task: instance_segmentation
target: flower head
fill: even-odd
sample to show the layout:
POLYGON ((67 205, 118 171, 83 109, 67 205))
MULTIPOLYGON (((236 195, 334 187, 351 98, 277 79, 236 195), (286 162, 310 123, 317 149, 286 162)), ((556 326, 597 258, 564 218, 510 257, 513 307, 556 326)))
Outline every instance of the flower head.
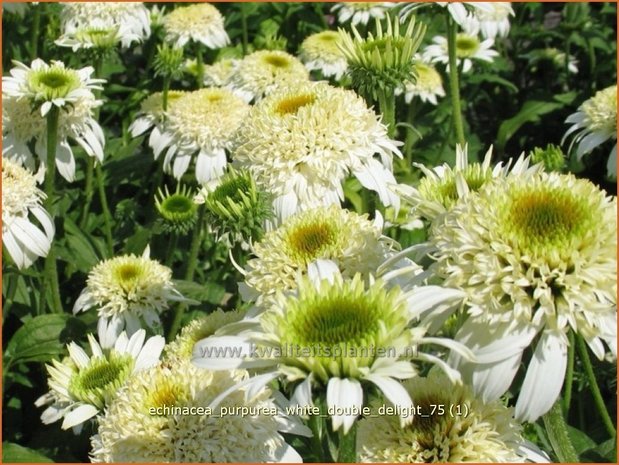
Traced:
MULTIPOLYGON (((413 345, 430 343, 448 346, 468 357, 467 351, 462 346, 440 338, 424 338, 425 328, 409 325, 421 313, 434 309, 437 303, 447 309, 460 300, 462 294, 450 290, 433 288, 432 297, 428 298, 428 288, 423 286, 407 293, 402 292, 399 287, 388 288, 379 280, 366 285, 361 275, 357 274, 350 280, 344 280, 332 261, 319 260, 312 264, 307 276, 300 279, 295 293, 278 293, 275 304, 257 318, 243 320, 243 332, 237 335, 239 325, 221 328, 219 334, 200 341, 194 348, 193 363, 201 367, 219 370, 240 367, 264 368, 270 371, 238 385, 238 387, 260 385, 280 377, 297 384, 293 397, 303 404, 312 403, 312 385, 326 391, 326 403, 330 407, 334 431, 342 427, 346 434, 358 416, 350 410, 360 410, 364 403, 364 386, 375 385, 393 403, 405 411, 413 405, 410 397, 398 381, 416 376, 416 370, 410 359, 415 358, 437 364, 445 368, 450 376, 457 380, 459 375, 437 357, 412 350, 413 345), (230 358, 211 358, 212 350, 220 351, 226 348, 236 348, 230 358), (337 412, 336 408, 350 409, 348 413, 337 412)), ((411 420, 403 417, 403 423, 411 420)))
MULTIPOLYGON (((458 67, 462 62, 462 72, 469 72, 472 68, 473 60, 478 60, 488 62, 492 62, 494 58, 498 56, 498 52, 492 49, 494 42, 493 38, 480 41, 476 34, 462 33, 458 33, 456 37, 456 52, 458 67)), ((449 71, 448 45, 446 37, 438 36, 434 36, 432 44, 426 47, 423 52, 424 61, 435 63, 443 63, 447 65, 447 70, 449 71)))
POLYGON ((350 20, 353 26, 360 24, 367 25, 370 19, 371 18, 384 19, 387 10, 397 6, 397 3, 383 2, 347 2, 343 3, 338 3, 332 7, 331 12, 337 12, 338 23, 344 23, 350 20))
MULTIPOLYGON (((396 416, 377 415, 364 418, 360 421, 357 436, 357 449, 360 461, 365 462, 420 463, 503 462, 524 462, 535 458, 534 454, 529 454, 529 446, 523 438, 521 425, 513 419, 512 409, 506 407, 499 399, 486 403, 475 397, 468 386, 455 384, 435 370, 431 370, 427 378, 416 377, 403 383, 411 398, 415 399, 416 414, 411 424, 402 427, 396 416)), ((381 404, 376 400, 373 406, 377 410, 381 404)))
POLYGON ((221 239, 225 237, 232 243, 237 242, 247 243, 247 241, 258 240, 262 237, 264 225, 273 216, 270 195, 259 189, 248 171, 238 171, 231 168, 223 177, 204 186, 195 200, 199 203, 204 203, 206 211, 206 216, 210 229, 221 239))
POLYGON ((540 165, 529 167, 530 159, 522 156, 512 165, 512 159, 504 167, 503 163, 497 163, 492 169, 491 165, 492 147, 488 150, 482 163, 469 163, 467 145, 463 148, 459 146, 456 149, 456 163, 454 168, 447 164, 440 165, 431 169, 422 164, 414 164, 423 172, 424 176, 417 187, 413 187, 406 185, 399 185, 398 189, 403 198, 411 204, 415 214, 430 222, 434 222, 443 215, 451 210, 464 198, 471 193, 476 192, 493 179, 498 177, 519 176, 539 171, 540 165))
POLYGON ((15 67, 10 70, 10 76, 3 76, 2 81, 3 96, 27 99, 34 107, 40 107, 41 115, 45 116, 53 106, 63 108, 68 104, 75 105, 86 98, 94 98, 92 90, 102 88, 98 85, 105 80, 91 78, 94 68, 88 67, 77 70, 67 68, 61 61, 52 61, 50 65, 46 64, 43 60, 37 59, 32 62, 30 68, 22 63, 14 61, 15 67))
POLYGON ((46 256, 51 246, 55 230, 51 217, 41 204, 46 195, 37 187, 35 177, 27 170, 7 159, 3 158, 2 163, 2 242, 11 258, 20 269, 28 267, 39 257, 46 256), (35 217, 37 222, 32 222, 35 217))
POLYGON ((126 255, 102 261, 92 269, 88 276, 87 285, 81 293, 74 306, 73 312, 85 311, 93 307, 97 308, 100 319, 108 326, 126 326, 128 334, 132 334, 142 326, 142 321, 150 328, 159 328, 161 324, 159 314, 168 307, 170 301, 179 301, 184 300, 171 281, 172 271, 158 262, 149 258, 149 249, 147 248, 142 256, 126 255))
POLYGON ((236 322, 240 320, 244 317, 244 313, 238 310, 226 311, 219 309, 212 313, 205 315, 193 320, 182 328, 181 332, 175 339, 166 346, 164 354, 164 362, 169 365, 180 364, 191 361, 193 349, 195 344, 202 339, 214 335, 218 329, 228 324, 236 322))
POLYGON ((565 168, 566 159, 565 155, 559 146, 552 144, 548 144, 545 149, 537 147, 531 152, 530 156, 532 162, 536 164, 542 163, 546 171, 561 171, 565 168))
POLYGON ((247 101, 258 100, 280 88, 285 88, 289 85, 309 80, 309 73, 301 61, 286 52, 275 50, 261 50, 249 54, 239 61, 227 85, 231 89, 247 101))
POLYGON ((431 229, 431 242, 435 247, 436 271, 447 286, 464 289, 468 296, 468 319, 456 334, 457 339, 488 355, 480 358, 478 366, 464 364, 464 369, 472 378, 475 388, 485 400, 496 398, 505 392, 516 373, 523 350, 539 335, 539 339, 525 377, 516 406, 516 416, 530 422, 547 411, 559 395, 565 372, 567 356, 567 331, 571 329, 583 337, 597 356, 603 358, 605 351, 602 341, 607 341, 612 352, 616 335, 616 281, 617 219, 616 201, 588 181, 569 175, 538 173, 529 176, 498 178, 461 202, 431 229), (495 354, 492 349, 498 342, 504 351, 495 354), (475 375, 480 370, 485 371, 483 376, 475 375))
MULTIPOLYGON (((165 119, 165 113, 163 109, 163 92, 157 92, 150 95, 143 100, 141 104, 141 108, 134 122, 130 125, 129 129, 133 137, 137 137, 150 129, 154 128, 149 141, 150 146, 153 147, 156 140, 160 137, 163 130, 163 123, 165 119)), ((170 90, 167 97, 168 99, 167 103, 168 107, 175 101, 187 93, 186 91, 174 90, 170 90)))
POLYGON ((183 186, 179 183, 174 193, 170 193, 166 185, 164 192, 160 188, 155 198, 155 205, 160 217, 160 223, 164 231, 169 233, 186 234, 195 226, 197 218, 197 207, 193 200, 188 187, 183 186))
POLYGON ((349 173, 357 177, 363 186, 377 192, 384 205, 398 205, 399 198, 389 190, 389 186, 396 183, 391 170, 391 161, 393 154, 401 156, 395 141, 389 140, 387 130, 373 111, 368 108, 364 100, 352 91, 332 87, 325 83, 308 83, 297 85, 284 92, 274 94, 264 99, 254 106, 236 136, 232 156, 235 164, 250 171, 259 187, 274 195, 274 207, 279 220, 283 220, 297 211, 324 205, 339 203, 343 199, 342 182, 349 173), (375 153, 380 156, 381 162, 374 158, 375 153))
POLYGON ((327 30, 310 35, 302 42, 299 52, 299 57, 310 71, 315 70, 321 71, 322 75, 325 77, 333 76, 336 80, 340 79, 347 69, 347 61, 338 44, 341 40, 341 33, 336 31, 331 31, 327 30))
POLYGON ((228 58, 229 59, 222 59, 210 65, 204 65, 204 86, 225 87, 230 83, 240 60, 228 58))
POLYGON ((382 233, 381 226, 370 221, 365 217, 336 206, 330 206, 305 211, 292 216, 278 228, 266 234, 262 241, 255 243, 253 247, 254 257, 247 263, 245 283, 258 298, 259 302, 271 298, 278 291, 288 291, 296 288, 298 272, 306 273, 309 264, 318 259, 329 259, 337 263, 343 275, 349 278, 359 272, 367 278, 371 274, 375 274, 378 267, 390 254, 390 243, 382 233))
POLYGON ((403 34, 400 33, 399 19, 396 17, 387 19, 387 28, 384 32, 380 21, 376 20, 376 35, 370 32, 367 38, 363 39, 355 27, 352 27, 353 36, 341 29, 342 41, 340 47, 347 59, 353 87, 359 90, 363 95, 370 96, 376 101, 378 92, 394 90, 406 82, 414 79, 414 72, 413 57, 421 43, 426 29, 425 25, 416 23, 415 17, 411 17, 403 34))
POLYGON ((154 336, 145 341, 145 330, 140 330, 129 339, 125 333, 121 333, 115 341, 101 335, 99 343, 90 333, 88 337, 91 353, 90 357, 77 343, 70 343, 68 347, 69 357, 61 362, 53 360, 51 365, 46 366, 48 371, 50 392, 37 400, 36 406, 51 404, 42 414, 42 420, 45 425, 63 419, 62 429, 66 429, 80 425, 101 412, 108 406, 131 376, 140 371, 153 366, 157 363, 165 342, 162 336, 154 336))
POLYGON ((60 39, 60 45, 69 45, 76 49, 97 46, 101 39, 118 41, 126 48, 133 42, 140 42, 149 37, 150 33, 150 18, 148 10, 142 2, 72 2, 62 4, 61 18, 63 35, 60 39))
POLYGON ((270 389, 262 386, 248 400, 242 391, 234 392, 208 414, 204 413, 220 394, 244 378, 247 374, 242 371, 213 372, 196 368, 188 363, 167 366, 161 365, 142 372, 130 380, 126 387, 108 407, 104 416, 100 418, 98 432, 92 439, 91 461, 96 462, 134 462, 138 461, 165 462, 219 463, 232 462, 299 462, 301 457, 284 440, 279 432, 286 417, 272 399, 270 389), (247 409, 248 414, 234 413, 225 413, 224 409, 234 412, 241 407, 247 409))
MULTIPOLYGON (((3 155, 22 164, 32 171, 36 171, 38 181, 42 180, 46 171, 47 155, 46 122, 39 112, 33 109, 31 102, 23 98, 7 96, 3 94, 3 103, 2 107, 3 119, 2 129, 3 135, 3 155), (38 167, 35 158, 39 159, 38 167)), ((89 156, 96 157, 98 161, 103 161, 105 141, 103 131, 94 117, 95 109, 103 103, 91 95, 85 95, 77 101, 69 105, 65 105, 59 116, 56 153, 56 166, 60 175, 71 183, 75 176, 75 162, 70 141, 75 142, 81 146, 89 156)))
POLYGON ((151 141, 156 159, 165 149, 164 170, 171 173, 178 180, 187 171, 192 160, 193 155, 197 154, 195 165, 196 180, 202 184, 222 176, 227 163, 226 151, 230 149, 233 136, 241 125, 250 108, 248 104, 228 90, 221 88, 205 88, 182 95, 170 104, 166 113, 166 121, 162 131, 153 132, 151 141))
POLYGON ((200 3, 187 6, 183 6, 176 8, 164 17, 163 23, 167 41, 173 43, 178 47, 182 47, 189 41, 199 42, 212 49, 217 49, 226 46, 229 42, 229 38, 224 28, 224 19, 220 12, 213 5, 206 3, 200 3))
MULTIPOLYGON (((576 134, 570 145, 570 152, 573 144, 579 144, 576 153, 578 160, 609 139, 616 140, 617 136, 617 86, 615 85, 598 92, 579 107, 578 111, 567 118, 565 122, 573 124, 564 136, 564 141, 570 134, 576 134)), ((611 151, 607 166, 608 176, 616 178, 617 169, 616 152, 616 142, 614 147, 611 151)))
POLYGON ((396 88, 396 94, 404 92, 406 103, 410 103, 414 97, 419 97, 424 102, 428 102, 437 106, 437 97, 445 97, 445 92, 442 83, 441 76, 433 66, 419 61, 414 62, 414 70, 415 77, 414 82, 409 81, 404 84, 404 88, 396 88))

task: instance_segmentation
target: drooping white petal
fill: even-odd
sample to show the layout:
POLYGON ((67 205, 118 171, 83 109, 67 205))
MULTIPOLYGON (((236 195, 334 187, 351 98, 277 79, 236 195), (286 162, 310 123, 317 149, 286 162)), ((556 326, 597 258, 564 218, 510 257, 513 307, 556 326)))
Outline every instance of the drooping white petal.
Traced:
MULTIPOLYGON (((336 378, 335 377, 330 379, 327 385, 327 404, 330 409, 344 409, 346 413, 352 413, 352 409, 356 409, 356 411, 360 411, 363 403, 363 391, 360 383, 356 379, 336 378)), ((333 430, 336 431, 342 426, 345 434, 349 431, 358 415, 347 414, 341 415, 334 414, 332 417, 333 430)))
POLYGON ((62 429, 67 429, 71 428, 88 420, 96 415, 99 411, 95 406, 88 404, 82 404, 68 413, 64 415, 64 420, 62 424, 62 429))

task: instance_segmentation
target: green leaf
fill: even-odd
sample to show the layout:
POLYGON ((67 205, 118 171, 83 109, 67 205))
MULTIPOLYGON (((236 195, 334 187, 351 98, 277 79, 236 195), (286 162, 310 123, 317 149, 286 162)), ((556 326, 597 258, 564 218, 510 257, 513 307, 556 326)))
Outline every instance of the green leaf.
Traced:
POLYGON ((586 434, 582 431, 578 429, 568 425, 568 433, 573 446, 576 451, 579 455, 584 451, 592 448, 596 446, 596 443, 586 434))
POLYGON ((200 284, 191 281, 181 280, 174 280, 174 283, 178 291, 185 297, 199 301, 217 305, 223 302, 225 295, 225 288, 217 283, 211 282, 200 284))
POLYGON ((475 74, 467 77, 467 82, 471 84, 479 84, 483 82, 487 82, 500 85, 506 88, 511 92, 515 93, 518 92, 518 87, 508 80, 494 74, 486 73, 482 73, 480 74, 475 74))
POLYGON ((2 447, 2 463, 55 463, 51 459, 36 451, 10 442, 3 442, 2 447))
POLYGON ((501 153, 504 149, 506 144, 525 123, 540 121, 540 116, 550 113, 564 106, 562 103, 556 102, 532 101, 527 101, 515 116, 503 122, 499 128, 497 136, 497 147, 501 153))
POLYGON ((581 460, 589 462, 602 462, 617 463, 617 456, 616 439, 612 438, 588 450, 581 454, 581 460))
POLYGON ((88 273, 94 265, 96 265, 100 260, 95 248, 89 237, 83 233, 81 229, 77 226, 75 222, 68 217, 64 217, 64 225, 66 241, 66 250, 59 249, 59 255, 64 260, 76 266, 78 270, 88 273))
POLYGON ((20 328, 15 333, 9 342, 5 353, 5 357, 13 362, 32 362, 34 361, 45 362, 50 360, 64 351, 64 345, 60 337, 62 332, 65 328, 69 318, 69 314, 52 314, 38 316, 29 320, 20 328))

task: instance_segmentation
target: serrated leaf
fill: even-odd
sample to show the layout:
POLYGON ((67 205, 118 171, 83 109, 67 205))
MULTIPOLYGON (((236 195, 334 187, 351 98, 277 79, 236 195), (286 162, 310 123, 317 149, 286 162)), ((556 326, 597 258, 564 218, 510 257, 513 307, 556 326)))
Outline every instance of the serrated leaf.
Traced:
POLYGON ((2 442, 2 463, 54 463, 54 461, 39 452, 11 442, 2 442))
POLYGON ((5 353, 5 357, 13 362, 29 362, 36 361, 43 362, 48 361, 64 351, 64 345, 60 337, 61 333, 65 328, 70 315, 66 314, 53 314, 49 315, 40 315, 29 320, 20 328, 15 333, 9 342, 5 353))
POLYGON ((592 448, 596 446, 595 441, 582 431, 578 429, 571 426, 567 425, 568 431, 569 436, 573 446, 576 451, 579 455, 584 451, 592 448))

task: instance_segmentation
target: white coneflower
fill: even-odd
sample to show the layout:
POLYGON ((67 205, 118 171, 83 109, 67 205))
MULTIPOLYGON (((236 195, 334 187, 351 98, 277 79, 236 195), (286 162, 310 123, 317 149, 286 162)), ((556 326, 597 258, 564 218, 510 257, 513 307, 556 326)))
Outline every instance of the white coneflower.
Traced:
MULTIPOLYGON (((498 52, 492 49, 494 42, 493 38, 480 41, 476 34, 458 33, 456 37, 456 54, 458 66, 462 63, 462 68, 463 72, 467 72, 472 68, 473 60, 478 60, 488 62, 492 62, 495 57, 499 56, 498 52)), ((434 43, 426 47, 423 52, 423 60, 433 63, 443 63, 447 65, 447 69, 449 72, 449 63, 447 38, 442 36, 435 36, 432 40, 434 43)))
POLYGON ((30 266, 37 257, 44 257, 48 254, 54 235, 55 229, 51 217, 41 204, 46 195, 37 187, 34 175, 18 165, 7 159, 3 158, 2 163, 2 242, 11 258, 20 269, 30 266), (36 224, 32 219, 31 215, 36 219, 36 224))
POLYGON ((336 206, 330 206, 304 211, 292 216, 278 228, 266 234, 260 242, 254 243, 252 252, 255 257, 247 263, 244 283, 241 288, 246 298, 256 297, 259 303, 265 300, 270 301, 276 292, 293 290, 296 286, 298 272, 306 273, 309 264, 318 259, 329 259, 335 261, 344 276, 351 277, 360 272, 367 278, 371 274, 375 274, 379 266, 389 257, 392 242, 382 234, 382 225, 367 218, 336 206))
POLYGON ((220 87, 224 87, 229 84, 236 71, 236 69, 240 60, 236 59, 229 58, 225 59, 222 59, 211 65, 204 66, 204 86, 220 87))
POLYGON ((153 367, 132 378, 99 420, 98 434, 92 437, 92 462, 180 462, 203 463, 248 462, 301 462, 301 457, 283 438, 280 431, 309 435, 307 429, 285 417, 281 409, 273 400, 271 390, 265 387, 255 390, 248 400, 241 391, 232 394, 216 407, 206 411, 221 393, 248 376, 244 371, 213 372, 199 369, 187 363, 153 367), (248 409, 244 415, 240 409, 248 409))
POLYGON ((169 106, 163 131, 159 134, 154 131, 151 135, 151 141, 156 159, 165 149, 164 169, 178 179, 187 171, 194 155, 196 155, 195 168, 196 179, 202 184, 222 176, 227 163, 226 152, 230 149, 233 136, 242 123, 250 108, 241 98, 233 94, 230 90, 222 88, 205 88, 184 95, 178 98, 169 106))
MULTIPOLYGON (((236 324, 220 329, 221 336, 212 336, 201 341, 194 347, 193 363, 204 368, 222 370, 247 367, 266 369, 264 373, 237 385, 236 388, 261 386, 276 378, 283 378, 291 382, 300 382, 295 389, 294 398, 309 404, 312 398, 312 388, 321 387, 326 393, 326 403, 332 409, 349 409, 345 412, 331 411, 334 431, 342 428, 345 435, 354 423, 363 404, 369 388, 378 388, 388 400, 406 412, 411 408, 414 402, 398 381, 416 376, 416 370, 410 359, 414 358, 436 364, 446 369, 450 376, 457 380, 459 375, 438 358, 412 349, 421 344, 438 344, 460 351, 464 355, 470 355, 464 347, 446 339, 424 337, 425 328, 409 326, 418 314, 440 306, 447 308, 458 303, 462 295, 455 291, 434 287, 430 298, 424 285, 405 294, 397 286, 388 291, 380 280, 365 286, 361 275, 357 275, 351 280, 343 280, 334 262, 321 260, 310 266, 309 277, 300 279, 296 294, 279 293, 275 304, 256 319, 247 318, 236 324), (228 357, 213 357, 213 353, 225 353, 228 357)), ((411 419, 403 415, 402 422, 411 419)))
POLYGON ((442 84, 442 80, 441 76, 433 66, 416 60, 414 67, 416 76, 414 83, 410 82, 406 82, 403 88, 396 88, 396 96, 404 92, 404 96, 406 103, 410 104, 414 97, 419 97, 422 102, 428 102, 434 105, 438 105, 437 97, 443 97, 446 95, 442 84))
POLYGON ((218 309, 212 313, 200 317, 193 320, 181 329, 181 333, 171 342, 166 346, 163 359, 165 364, 179 364, 191 361, 194 345, 200 340, 215 334, 218 329, 228 324, 241 320, 244 316, 244 312, 239 310, 225 311, 218 309))
MULTIPOLYGON (((498 400, 486 403, 475 397, 467 385, 455 385, 435 370, 431 370, 429 377, 406 380, 403 385, 415 403, 416 413, 410 425, 402 427, 395 415, 373 415, 360 420, 357 436, 357 451, 360 462, 423 463, 502 462, 549 461, 548 457, 538 451, 534 445, 523 439, 521 425, 513 419, 513 411, 498 400)), ((375 400, 372 410, 377 410, 383 405, 375 400)))
POLYGON ((185 300, 175 288, 172 279, 172 270, 149 258, 150 252, 148 246, 142 256, 126 255, 102 261, 90 271, 86 285, 74 305, 73 314, 95 307, 103 325, 125 327, 130 335, 139 329, 143 321, 149 328, 160 329, 161 323, 159 314, 169 307, 169 301, 181 301, 185 300))
POLYGON ((100 84, 105 80, 90 78, 94 70, 91 66, 76 70, 68 68, 61 61, 52 61, 50 66, 40 59, 35 59, 29 67, 17 61, 12 62, 17 66, 10 70, 10 76, 3 76, 2 81, 3 96, 13 97, 20 99, 24 98, 31 102, 33 106, 40 107, 41 116, 45 116, 53 106, 63 108, 68 104, 75 105, 86 98, 94 98, 92 91, 96 89, 101 90, 100 84))
POLYGON ((384 19, 388 9, 399 6, 397 3, 385 2, 347 2, 343 3, 338 3, 331 8, 331 12, 337 12, 337 18, 339 23, 344 23, 350 20, 352 25, 362 24, 367 25, 371 18, 384 19))
POLYGON ((247 101, 258 100, 277 90, 302 81, 309 81, 309 73, 301 61, 286 52, 275 50, 260 50, 246 56, 238 62, 227 86, 247 101))
POLYGON ((482 163, 469 163, 467 145, 463 148, 458 145, 456 149, 456 160, 455 167, 445 164, 430 169, 422 164, 413 164, 425 174, 417 187, 402 184, 398 185, 398 191, 411 206, 415 215, 432 222, 446 213, 452 210, 457 203, 471 192, 476 192, 486 183, 497 177, 520 176, 538 172, 543 168, 539 165, 530 167, 530 158, 521 155, 512 166, 511 158, 505 166, 501 161, 491 168, 492 146, 486 153, 482 163))
MULTIPOLYGON (((564 136, 564 140, 572 134, 576 134, 570 145, 570 152, 574 143, 579 144, 576 153, 578 160, 609 139, 616 140, 617 136, 617 86, 614 85, 597 92, 594 96, 587 100, 579 107, 578 111, 567 118, 565 122, 573 124, 564 136)), ((609 177, 617 178, 617 145, 616 142, 608 158, 607 173, 609 177)))
POLYGON ((598 358, 605 356, 604 340, 612 351, 616 351, 616 310, 617 202, 588 181, 569 175, 538 173, 530 176, 499 178, 483 186, 476 195, 465 198, 430 231, 430 242, 437 249, 431 253, 437 261, 435 270, 447 286, 460 288, 467 293, 468 317, 456 335, 456 339, 466 344, 478 354, 478 364, 458 363, 458 356, 452 359, 453 364, 463 369, 484 401, 498 398, 508 389, 518 369, 523 352, 538 337, 516 404, 516 418, 532 422, 551 408, 561 391, 567 362, 567 332, 571 329, 583 337, 598 358))
MULTIPOLYGON (((2 109, 3 117, 2 131, 3 135, 3 155, 20 163, 36 172, 39 180, 44 176, 47 160, 46 143, 47 145, 45 118, 40 115, 38 111, 33 110, 31 102, 24 98, 4 96, 2 109), (38 168, 35 160, 35 155, 39 159, 38 168)), ((70 141, 78 143, 89 156, 95 157, 101 163, 104 156, 105 137, 102 129, 94 118, 95 109, 101 105, 102 101, 95 99, 93 95, 85 94, 82 98, 64 106, 59 116, 56 152, 56 166, 60 175, 70 182, 74 181, 76 165, 70 141)))
POLYGON ((211 49, 216 49, 224 47, 229 44, 230 40, 224 28, 224 18, 216 7, 208 3, 201 3, 187 6, 181 6, 176 8, 165 16, 163 20, 163 24, 166 35, 166 41, 173 43, 178 47, 182 47, 190 41, 199 42, 211 49))
POLYGON ((274 205, 277 216, 281 221, 297 211, 324 205, 339 204, 343 198, 342 181, 350 174, 354 175, 364 187, 376 191, 382 203, 387 206, 399 204, 399 197, 389 190, 396 183, 392 171, 392 156, 402 156, 397 147, 398 142, 389 139, 386 128, 375 113, 368 108, 364 100, 352 91, 333 87, 323 82, 316 83, 298 84, 287 91, 274 94, 264 99, 254 106, 245 122, 237 133, 232 155, 234 163, 249 170, 259 186, 275 196, 274 205), (380 161, 374 157, 378 153, 380 161))
POLYGON ((71 33, 63 34, 60 38, 55 41, 56 46, 69 47, 74 51, 82 49, 109 49, 114 47, 125 39, 129 41, 135 40, 139 40, 139 38, 126 33, 122 34, 118 28, 110 28, 103 24, 98 26, 96 23, 94 25, 77 30, 71 33))
POLYGON ((91 334, 87 335, 91 351, 90 357, 80 346, 73 342, 67 346, 69 357, 60 362, 54 359, 51 365, 47 365, 50 392, 36 400, 36 406, 50 405, 41 416, 43 423, 48 424, 63 419, 62 429, 75 427, 79 430, 84 422, 94 417, 104 410, 131 376, 140 371, 156 365, 165 343, 163 337, 159 336, 150 337, 145 343, 145 330, 140 330, 129 339, 124 331, 115 340, 110 340, 109 335, 104 337, 100 334, 99 343, 91 334))
POLYGON ((328 77, 333 76, 336 80, 340 79, 347 69, 347 59, 338 46, 338 43, 341 39, 341 34, 337 31, 323 31, 308 36, 302 43, 299 50, 299 57, 310 71, 315 70, 320 71, 324 77, 328 77))
POLYGON ((473 22, 478 24, 469 24, 468 29, 466 23, 464 26, 465 30, 472 32, 478 29, 481 33, 482 37, 486 38, 495 39, 497 36, 505 38, 508 34, 510 29, 510 23, 509 16, 516 16, 510 2, 490 2, 482 8, 475 8, 473 15, 473 22))
POLYGON ((94 46, 102 33, 108 40, 117 40, 126 48, 134 41, 141 42, 150 36, 150 15, 148 10, 142 2, 73 2, 71 3, 62 3, 61 21, 63 36, 60 40, 62 45, 67 45, 77 48, 94 46))
MULTIPOLYGON (((163 123, 165 119, 165 113, 163 109, 163 92, 157 92, 150 95, 142 101, 140 110, 136 116, 136 118, 128 128, 134 138, 153 128, 149 141, 149 145, 153 147, 156 140, 160 139, 163 128, 163 123)), ((174 90, 169 90, 167 97, 167 102, 168 108, 178 99, 187 93, 186 91, 174 90)))

